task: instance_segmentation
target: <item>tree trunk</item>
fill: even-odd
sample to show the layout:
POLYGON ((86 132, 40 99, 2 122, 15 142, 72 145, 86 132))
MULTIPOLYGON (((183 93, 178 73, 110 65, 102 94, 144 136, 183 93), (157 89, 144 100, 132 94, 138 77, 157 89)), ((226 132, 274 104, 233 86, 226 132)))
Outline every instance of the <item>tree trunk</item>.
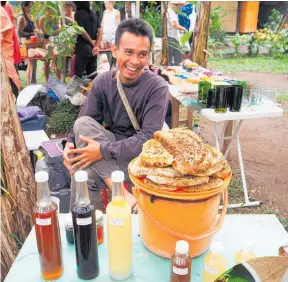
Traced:
POLYGON ((128 18, 132 18, 131 1, 130 3, 130 1, 126 1, 126 5, 127 13, 128 18))
POLYGON ((209 1, 201 1, 200 4, 200 8, 196 21, 193 37, 192 52, 191 50, 192 56, 192 60, 200 65, 200 66, 205 67, 207 66, 207 62, 208 56, 207 49, 209 33, 209 25, 211 6, 211 2, 209 1))
POLYGON ((2 279, 8 272, 18 252, 17 246, 24 242, 33 225, 32 216, 33 207, 36 200, 36 194, 35 183, 32 171, 29 153, 26 147, 24 138, 16 108, 14 96, 12 93, 6 69, 5 63, 3 59, 2 53, 0 50, 1 62, 0 60, 1 80, 1 108, 2 116, 0 128, 1 134, 1 157, 2 161, 1 178, 1 237, 1 257, 2 279))
POLYGON ((166 66, 168 65, 168 56, 167 39, 168 35, 167 32, 167 13, 168 5, 167 1, 162 1, 161 3, 162 21, 162 52, 161 61, 161 65, 166 66))

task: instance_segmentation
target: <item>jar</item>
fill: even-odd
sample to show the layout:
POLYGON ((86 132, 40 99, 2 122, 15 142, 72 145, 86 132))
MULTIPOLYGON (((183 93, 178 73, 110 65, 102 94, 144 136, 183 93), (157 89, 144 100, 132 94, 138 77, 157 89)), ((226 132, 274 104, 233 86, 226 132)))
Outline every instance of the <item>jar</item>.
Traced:
POLYGON ((72 214, 70 213, 68 214, 67 215, 65 219, 65 224, 66 238, 67 242, 71 244, 74 244, 74 233, 73 229, 72 214))
POLYGON ((211 83, 208 81, 200 81, 198 85, 198 101, 204 103, 202 104, 207 104, 207 98, 209 89, 211 89, 211 83))
POLYGON ((97 233, 98 245, 102 244, 104 240, 104 231, 103 216, 103 212, 99 210, 96 210, 96 219, 97 233))

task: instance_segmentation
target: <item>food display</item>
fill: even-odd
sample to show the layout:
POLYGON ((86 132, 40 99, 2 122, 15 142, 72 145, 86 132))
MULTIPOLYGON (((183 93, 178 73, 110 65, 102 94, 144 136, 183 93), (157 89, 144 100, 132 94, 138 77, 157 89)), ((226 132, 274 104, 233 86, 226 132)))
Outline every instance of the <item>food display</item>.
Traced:
POLYGON ((174 128, 176 129, 164 130, 155 132, 154 139, 148 140, 143 146, 142 152, 137 159, 130 163, 129 170, 132 175, 139 178, 147 185, 154 189, 167 191, 188 192, 193 192, 216 189, 222 186, 225 178, 231 175, 231 167, 224 158, 221 152, 219 152, 214 148, 204 143, 201 137, 189 129, 181 128, 174 128))

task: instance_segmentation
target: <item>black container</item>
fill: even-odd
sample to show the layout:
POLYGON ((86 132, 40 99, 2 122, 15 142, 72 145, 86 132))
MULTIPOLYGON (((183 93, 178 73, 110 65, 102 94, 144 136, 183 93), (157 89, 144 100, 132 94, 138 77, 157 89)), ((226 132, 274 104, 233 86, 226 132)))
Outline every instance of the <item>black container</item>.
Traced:
POLYGON ((73 221, 74 231, 74 235, 76 254, 77 268, 78 276, 83 279, 91 279, 99 275, 99 266, 98 251, 97 238, 95 216, 94 206, 90 204, 84 206, 76 202, 72 208, 73 221))
POLYGON ((73 227, 65 227, 66 233, 66 239, 68 243, 73 244, 74 244, 74 238, 73 227))
POLYGON ((216 90, 215 107, 215 112, 218 113, 226 113, 227 111, 227 105, 229 90, 229 86, 219 85, 220 86, 216 86, 216 90))
POLYGON ((230 86, 229 89, 228 101, 229 109, 232 112, 239 112, 241 109, 242 100, 243 96, 243 88, 242 86, 234 85, 232 86, 230 86))
POLYGON ((214 108, 215 106, 215 102, 216 94, 215 89, 209 89, 207 99, 207 108, 214 108))

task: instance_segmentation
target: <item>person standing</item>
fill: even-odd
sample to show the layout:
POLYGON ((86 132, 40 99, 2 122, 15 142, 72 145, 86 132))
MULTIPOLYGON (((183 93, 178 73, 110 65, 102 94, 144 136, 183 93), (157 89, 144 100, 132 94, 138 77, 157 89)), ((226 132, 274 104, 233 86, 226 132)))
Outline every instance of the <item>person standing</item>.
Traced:
POLYGON ((77 8, 74 17, 79 26, 83 27, 84 29, 83 33, 77 37, 77 42, 75 48, 75 53, 76 57, 74 74, 80 78, 84 76, 84 74, 89 75, 96 71, 97 67, 97 56, 96 56, 99 52, 102 35, 102 31, 99 19, 90 9, 90 5, 89 1, 74 1, 77 8))
POLYGON ((102 24, 101 24, 103 32, 102 44, 101 48, 102 46, 105 50, 107 48, 111 48, 112 44, 114 44, 115 40, 115 34, 117 27, 120 23, 120 13, 118 10, 114 9, 114 2, 112 1, 105 1, 105 7, 106 9, 103 14, 102 24))
MULTIPOLYGON (((33 37, 37 31, 35 29, 33 21, 30 18, 30 14, 33 3, 32 1, 21 1, 20 5, 21 5, 22 12, 19 16, 17 20, 17 31, 20 42, 24 38, 29 41, 32 35, 33 37)), ((26 81, 28 86, 31 83, 36 83, 36 77, 37 61, 32 59, 27 58, 27 59, 26 81)))
POLYGON ((7 12, 3 7, 2 5, 6 3, 1 3, 1 31, 0 29, 1 37, 1 52, 4 59, 12 91, 16 98, 18 97, 19 90, 21 90, 21 84, 18 73, 17 72, 15 68, 14 61, 14 53, 13 30, 14 26, 11 21, 7 12))
POLYGON ((177 45, 179 45, 180 40, 180 36, 179 31, 187 32, 187 29, 179 24, 178 20, 178 16, 174 9, 176 6, 178 9, 179 2, 175 1, 171 1, 168 5, 167 15, 168 19, 167 22, 168 44, 168 65, 173 65, 177 66, 180 65, 180 64, 182 57, 181 53, 177 45))
MULTIPOLYGON (((190 22, 191 15, 194 10, 193 4, 187 1, 183 6, 181 9, 181 12, 185 15, 179 14, 178 16, 179 24, 185 28, 190 31, 191 21, 190 22)), ((192 33, 189 39, 189 46, 191 46, 192 40, 192 33)), ((192 31, 193 33, 193 30, 192 31)))

